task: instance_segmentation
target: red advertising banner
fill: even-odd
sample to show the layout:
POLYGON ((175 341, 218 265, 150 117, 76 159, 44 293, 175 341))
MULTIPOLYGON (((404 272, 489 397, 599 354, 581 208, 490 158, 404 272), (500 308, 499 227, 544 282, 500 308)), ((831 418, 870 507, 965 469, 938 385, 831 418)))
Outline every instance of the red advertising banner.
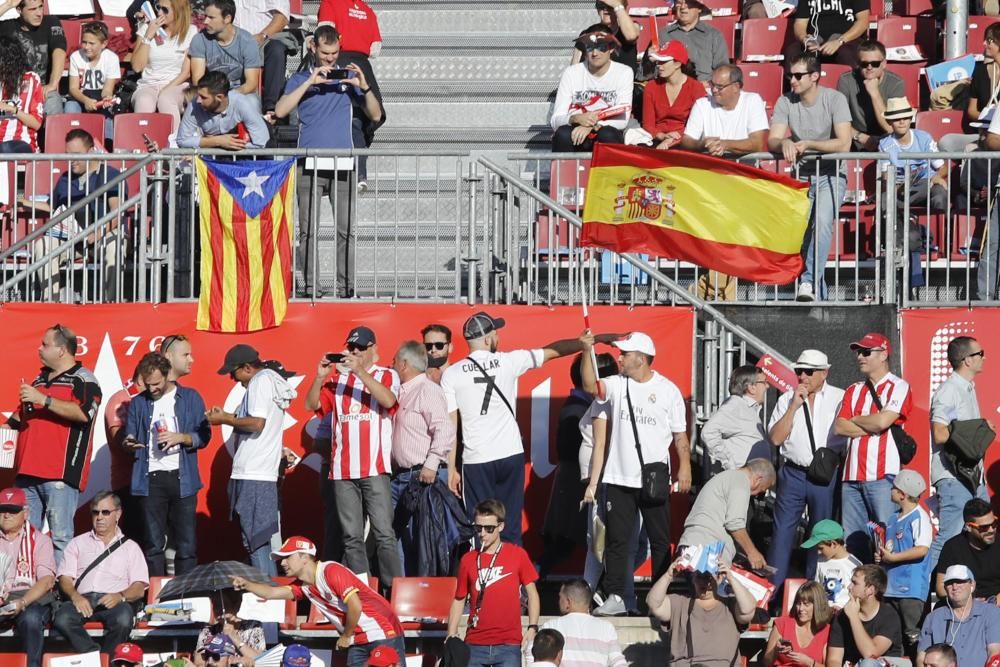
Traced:
MULTIPOLYGON (((207 406, 220 405, 230 412, 240 403, 244 389, 216 372, 227 350, 237 342, 253 345, 264 359, 277 359, 297 374, 289 381, 300 393, 285 417, 286 445, 304 455, 303 462, 290 472, 282 487, 283 532, 322 540, 317 454, 309 453, 311 443, 303 428, 313 416, 304 409, 304 397, 323 353, 342 350, 348 330, 361 323, 372 328, 378 338, 380 363, 390 365, 396 349, 405 339, 420 339, 420 329, 433 321, 447 325, 455 333, 453 361, 469 353, 461 334, 464 319, 482 308, 457 305, 389 304, 291 304, 284 324, 279 328, 239 335, 203 332, 195 330, 196 303, 163 305, 129 304, 74 306, 47 304, 8 304, 0 308, 0 365, 6 373, 0 387, 0 410, 8 414, 17 407, 17 389, 20 378, 34 378, 40 364, 37 352, 44 331, 57 322, 74 330, 79 340, 78 360, 96 373, 106 399, 121 388, 142 355, 157 348, 164 335, 184 333, 193 345, 194 369, 183 383, 200 391, 207 406)), ((530 472, 527 478, 524 524, 527 546, 537 551, 556 461, 555 432, 557 414, 570 389, 570 359, 559 359, 524 375, 519 384, 517 409, 530 472)), ((595 332, 642 330, 650 335, 661 352, 653 367, 676 383, 687 398, 691 395, 694 312, 687 308, 657 308, 593 307, 590 314, 595 332)), ((206 486, 198 496, 199 557, 203 560, 244 557, 238 532, 229 519, 227 488, 232 456, 231 429, 214 428, 212 441, 199 455, 201 477, 206 486)), ((540 347, 556 339, 577 337, 584 327, 581 312, 575 307, 503 306, 486 308, 492 316, 505 318, 508 324, 500 333, 500 350, 540 347)), ((89 483, 81 498, 81 505, 109 485, 110 476, 103 407, 94 433, 89 483)), ((0 469, 0 484, 9 485, 14 472, 0 469)))
MULTIPOLYGON (((1000 308, 956 309, 915 309, 902 311, 901 332, 903 377, 909 382, 913 396, 913 409, 907 423, 907 431, 918 441, 918 454, 909 467, 929 476, 931 454, 929 413, 932 394, 952 372, 946 356, 948 343, 957 336, 968 335, 978 339, 987 351, 985 370, 975 382, 982 417, 1000 424, 1000 384, 994 380, 998 371, 991 366, 989 352, 990 340, 988 332, 1000 330, 1000 308)), ((1000 445, 994 442, 986 456, 986 475, 991 494, 1000 491, 1000 445)))

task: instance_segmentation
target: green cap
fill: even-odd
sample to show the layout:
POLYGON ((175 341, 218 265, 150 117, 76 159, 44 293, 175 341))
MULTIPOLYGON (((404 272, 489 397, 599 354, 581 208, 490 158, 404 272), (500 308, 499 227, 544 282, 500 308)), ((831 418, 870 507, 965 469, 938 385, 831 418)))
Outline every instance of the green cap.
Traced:
POLYGON ((827 519, 816 523, 808 540, 801 544, 801 548, 811 548, 824 541, 843 540, 845 535, 843 527, 837 522, 833 520, 827 519))

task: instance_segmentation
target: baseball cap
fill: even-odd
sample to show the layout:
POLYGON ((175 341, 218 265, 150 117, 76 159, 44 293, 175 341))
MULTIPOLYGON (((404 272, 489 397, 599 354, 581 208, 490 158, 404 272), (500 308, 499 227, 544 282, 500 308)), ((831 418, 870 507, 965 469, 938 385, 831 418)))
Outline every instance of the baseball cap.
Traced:
POLYGON ((890 342, 888 338, 880 333, 871 332, 866 334, 860 340, 850 344, 850 349, 855 351, 859 349, 873 349, 880 348, 885 349, 888 355, 891 350, 890 342))
POLYGON ((901 470, 896 476, 893 482, 893 486, 901 491, 909 497, 917 498, 926 491, 926 483, 920 474, 912 470, 901 470))
POLYGON ((203 645, 202 652, 222 656, 234 656, 238 654, 235 644, 231 638, 221 632, 212 637, 210 641, 203 645))
POLYGON ((698 9, 704 14, 710 14, 711 10, 704 4, 698 0, 685 0, 685 4, 690 8, 698 9))
POLYGON ((259 353, 251 346, 244 344, 238 344, 229 349, 225 356, 223 366, 216 372, 220 375, 229 375, 235 369, 244 364, 259 361, 259 353))
POLYGON ((620 46, 619 40, 609 31, 602 29, 596 29, 588 32, 584 32, 579 35, 575 41, 575 45, 581 49, 588 44, 598 44, 602 43, 620 46))
POLYGON ((291 644, 286 647, 281 659, 281 667, 309 667, 311 663, 312 654, 306 646, 299 644, 291 644))
POLYGON ((829 369, 830 365, 827 355, 819 350, 809 349, 803 350, 793 365, 794 368, 802 368, 824 370, 829 369))
POLYGON ((989 657, 984 666, 985 667, 1000 667, 1000 654, 996 655, 989 657))
POLYGON ((500 318, 494 318, 485 312, 481 311, 476 313, 466 320, 463 326, 463 335, 466 340, 474 340, 485 336, 494 331, 504 327, 506 323, 504 319, 500 318))
POLYGON ((112 663, 121 661, 131 664, 142 664, 144 656, 143 650, 137 645, 133 643, 121 643, 116 648, 113 655, 112 663))
POLYGON ((374 332, 369 328, 365 326, 359 326, 352 329, 349 333, 346 340, 346 344, 366 348, 376 344, 376 338, 374 332))
POLYGON ((27 505, 26 496, 22 489, 14 487, 9 487, 0 491, 0 511, 16 512, 21 511, 27 505))
POLYGON ((283 558, 291 555, 295 553, 304 553, 310 555, 315 556, 317 552, 315 544, 310 540, 304 537, 298 536, 294 536, 286 539, 279 549, 272 552, 272 558, 283 558))
POLYGON ((678 40, 670 40, 663 45, 656 51, 649 54, 650 59, 656 62, 678 62, 686 65, 689 61, 688 52, 684 44, 678 40))
POLYGON ((400 663, 400 659, 398 654, 393 647, 383 645, 376 648, 370 653, 368 663, 370 667, 391 667, 400 663))
POLYGON ((944 575, 944 583, 946 584, 951 581, 975 581, 974 575, 971 569, 965 565, 957 564, 956 565, 952 565, 947 568, 944 575))
POLYGON ((647 334, 640 332, 630 332, 623 339, 613 342, 613 345, 623 351, 635 351, 642 352, 650 356, 656 356, 656 351, 655 346, 652 340, 647 334))
POLYGON ((802 548, 810 548, 814 547, 821 542, 837 540, 843 540, 845 535, 843 527, 839 523, 833 520, 828 519, 817 522, 814 526, 809 539, 801 544, 802 548))

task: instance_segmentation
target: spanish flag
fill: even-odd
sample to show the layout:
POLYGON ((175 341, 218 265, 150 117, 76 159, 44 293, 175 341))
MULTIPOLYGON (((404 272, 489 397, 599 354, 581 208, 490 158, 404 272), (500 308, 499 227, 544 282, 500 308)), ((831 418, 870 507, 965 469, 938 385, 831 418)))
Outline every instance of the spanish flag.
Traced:
POLYGON ((249 332, 279 326, 286 313, 292 278, 292 216, 295 193, 295 163, 293 159, 276 161, 215 161, 196 158, 199 191, 201 242, 201 282, 197 329, 217 332, 249 332))
POLYGON ((788 284, 800 274, 804 265, 800 253, 809 215, 808 184, 794 179, 709 156, 674 150, 664 151, 599 143, 595 145, 584 207, 581 246, 596 246, 619 252, 638 252, 685 261, 752 281, 773 284, 788 284))

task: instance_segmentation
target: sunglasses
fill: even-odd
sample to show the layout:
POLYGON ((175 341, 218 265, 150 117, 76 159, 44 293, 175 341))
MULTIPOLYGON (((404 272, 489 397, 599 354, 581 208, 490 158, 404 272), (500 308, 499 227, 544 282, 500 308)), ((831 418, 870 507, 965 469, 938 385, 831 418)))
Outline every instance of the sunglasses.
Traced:
POLYGON ((367 350, 371 346, 363 346, 355 344, 350 343, 346 344, 346 349, 350 352, 363 352, 367 350))
POLYGON ((447 342, 427 342, 424 343, 426 351, 436 350, 440 351, 445 349, 448 344, 447 342))
POLYGON ((984 357, 985 353, 984 349, 979 351, 974 353, 969 354, 966 358, 977 357, 975 356, 984 357))
POLYGON ((161 344, 160 353, 161 355, 165 355, 172 345, 178 342, 188 341, 185 335, 170 335, 165 338, 161 344))
POLYGON ((879 60, 875 61, 859 61, 859 69, 872 69, 877 68, 883 65, 885 61, 883 60, 879 60))
POLYGON ((611 47, 605 43, 603 44, 593 44, 587 45, 583 47, 583 52, 588 53, 594 51, 605 53, 609 51, 611 47))
POLYGON ((978 524, 974 522, 967 522, 967 526, 979 532, 986 532, 990 530, 996 530, 1000 525, 1000 521, 994 520, 993 522, 986 524, 978 524))
POLYGON ((811 72, 789 72, 789 79, 798 81, 807 76, 811 74, 811 72))
POLYGON ((797 368, 793 371, 796 376, 805 375, 809 377, 813 376, 817 369, 805 368, 797 368))
POLYGON ((885 351, 885 348, 874 348, 868 349, 864 348, 860 348, 856 350, 856 354, 866 358, 870 356, 873 352, 880 351, 885 351))
POLYGON ((499 526, 497 525, 492 525, 474 524, 473 528, 476 533, 480 533, 484 531, 489 534, 493 534, 497 530, 499 526))
POLYGON ((91 512, 92 516, 96 517, 97 516, 105 516, 105 517, 109 516, 118 509, 92 509, 91 512))

